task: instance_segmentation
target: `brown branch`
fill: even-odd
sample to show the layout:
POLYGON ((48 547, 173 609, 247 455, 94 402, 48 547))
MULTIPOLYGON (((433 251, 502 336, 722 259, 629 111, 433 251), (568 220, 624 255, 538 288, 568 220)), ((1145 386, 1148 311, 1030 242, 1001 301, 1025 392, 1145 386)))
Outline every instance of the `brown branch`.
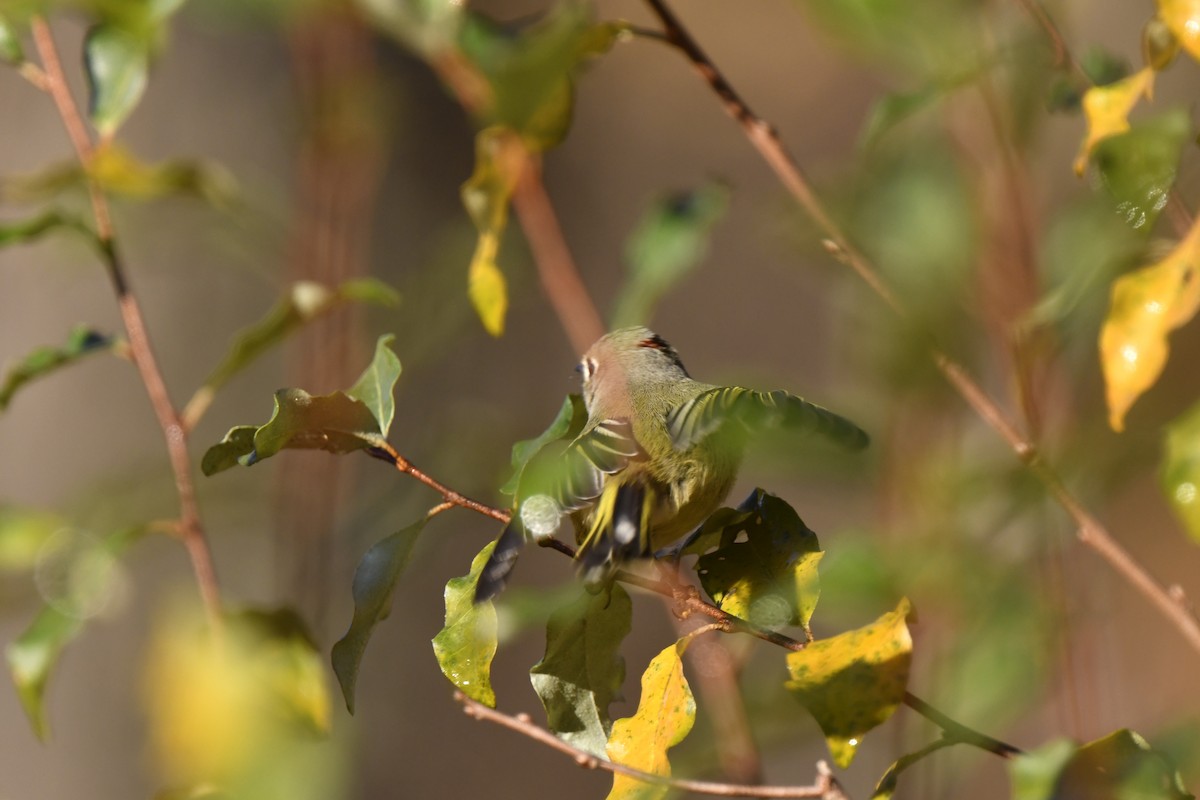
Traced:
MULTIPOLYGON (((1097 553, 1153 604, 1180 632, 1192 647, 1200 652, 1200 622, 1187 602, 1158 583, 1069 492, 1055 472, 1038 457, 1035 445, 1020 434, 996 404, 958 363, 932 345, 929 352, 936 367, 975 412, 1004 439, 1020 460, 1031 469, 1076 524, 1078 539, 1097 553)), ((664 26, 667 39, 688 58, 787 189, 828 239, 825 246, 841 262, 852 269, 897 316, 908 319, 909 313, 868 260, 854 248, 811 189, 811 185, 772 127, 753 113, 662 0, 646 0, 664 26)))
POLYGON ((187 447, 187 433, 171 400, 153 351, 138 300, 130 288, 123 263, 118 253, 107 198, 90 172, 95 149, 69 88, 49 25, 41 16, 34 16, 30 23, 36 49, 43 65, 44 88, 52 97, 86 176, 101 251, 126 333, 130 355, 144 385, 165 440, 180 505, 180 528, 182 540, 188 553, 210 624, 219 629, 221 609, 218 585, 211 555, 201 522, 192 479, 190 458, 187 447))
POLYGON ((466 714, 476 719, 488 721, 519 733, 571 757, 583 768, 600 769, 648 783, 714 796, 764 798, 822 798, 826 800, 847 800, 847 796, 824 761, 819 761, 816 766, 817 778, 811 786, 752 786, 683 779, 649 773, 602 758, 573 746, 555 736, 549 731, 533 723, 527 714, 509 715, 476 702, 460 692, 455 692, 455 699, 462 704, 466 714))

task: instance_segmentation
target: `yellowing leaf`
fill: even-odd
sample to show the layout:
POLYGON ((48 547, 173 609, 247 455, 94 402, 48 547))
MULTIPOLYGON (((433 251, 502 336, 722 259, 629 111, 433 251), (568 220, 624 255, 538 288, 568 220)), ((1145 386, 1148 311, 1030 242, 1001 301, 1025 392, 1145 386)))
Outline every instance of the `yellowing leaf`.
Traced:
POLYGON ((1100 335, 1101 364, 1105 379, 1110 426, 1116 431, 1122 431, 1126 413, 1139 396, 1154 384, 1164 368, 1169 352, 1167 337, 1170 332, 1190 320, 1200 307, 1200 278, 1197 274, 1197 264, 1200 259, 1200 221, 1163 261, 1119 277, 1113 284, 1109 311, 1100 335))
POLYGON ((1158 0, 1159 16, 1166 24, 1178 41, 1194 59, 1200 60, 1200 0, 1158 0))
POLYGON ((507 222, 509 201, 528 157, 518 136, 506 128, 494 126, 483 130, 476 136, 476 164, 472 176, 461 189, 462 201, 480 233, 468 273, 468 294, 486 330, 495 337, 502 334, 508 302, 505 279, 495 260, 507 222))
MULTIPOLYGON (((695 716, 695 702, 682 668, 681 656, 689 640, 682 639, 659 653, 651 662, 641 678, 641 698, 634 716, 615 721, 607 747, 608 756, 613 761, 651 774, 668 776, 672 773, 666 752, 685 738, 693 727, 695 716)), ((624 800, 631 798, 646 800, 661 798, 667 793, 667 787, 643 782, 617 773, 607 800, 624 800)))
POLYGON ((824 731, 833 760, 842 768, 849 765, 864 734, 888 719, 905 695, 911 660, 912 641, 906 623, 911 607, 908 599, 902 599, 898 607, 867 626, 828 639, 811 642, 804 650, 788 654, 787 662, 791 679, 786 685, 809 710, 824 731))
POLYGON ((490 667, 497 648, 497 615, 492 602, 475 603, 474 598, 479 577, 495 545, 494 541, 484 547, 473 560, 470 572, 465 576, 449 580, 445 589, 445 627, 432 639, 435 655, 444 674, 456 687, 469 697, 490 707, 494 707, 496 700, 490 681, 490 667))
POLYGON ((1108 85, 1093 87, 1085 93, 1082 102, 1088 124, 1087 134, 1074 164, 1075 173, 1081 176, 1085 171, 1089 157, 1097 144, 1106 138, 1129 130, 1128 115, 1143 94, 1149 97, 1152 91, 1154 71, 1149 66, 1124 79, 1108 85))
POLYGON ((469 268, 468 279, 468 295, 485 328, 491 335, 499 337, 503 332, 508 303, 506 281, 495 261, 495 257, 499 242, 499 234, 490 231, 481 234, 469 268))

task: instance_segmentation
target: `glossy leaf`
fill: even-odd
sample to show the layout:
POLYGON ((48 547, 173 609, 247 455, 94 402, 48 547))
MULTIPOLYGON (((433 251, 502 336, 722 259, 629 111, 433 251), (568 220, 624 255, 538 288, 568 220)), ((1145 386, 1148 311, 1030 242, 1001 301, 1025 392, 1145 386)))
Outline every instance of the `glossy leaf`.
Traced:
POLYGON ((699 557, 696 567, 703 588, 723 610, 761 627, 776 629, 789 625, 799 625, 806 629, 819 597, 818 565, 823 554, 816 536, 785 501, 758 488, 737 510, 741 513, 716 515, 700 529, 706 540, 716 539, 716 549, 699 557))
POLYGON ((1149 230, 1166 204, 1176 176, 1182 151, 1191 138, 1191 120, 1186 111, 1179 109, 1136 124, 1127 131, 1101 141, 1094 150, 1093 159, 1105 187, 1117 203, 1117 212, 1132 228, 1149 230))
MULTIPOLYGON (((607 748, 608 756, 612 761, 656 775, 668 776, 672 773, 667 752, 685 739, 694 724, 696 710, 695 701, 684 673, 681 658, 689 640, 682 639, 662 650, 651 662, 641 677, 641 694, 637 710, 633 716, 615 721, 607 748)), ((614 774, 613 785, 607 800, 650 800, 664 797, 668 791, 666 786, 645 783, 621 774, 614 774)))
POLYGON ((90 354, 113 350, 115 345, 112 337, 101 334, 86 326, 79 326, 71 331, 64 345, 57 347, 40 347, 31 352, 17 364, 7 370, 0 385, 0 411, 6 410, 16 392, 27 383, 71 364, 90 354))
POLYGON ((444 628, 433 638, 433 649, 443 674, 463 693, 476 701, 491 707, 495 707, 495 694, 491 685, 490 667, 497 648, 497 617, 494 605, 490 602, 474 603, 475 589, 481 572, 495 546, 493 542, 485 546, 474 559, 468 575, 448 581, 444 592, 446 609, 444 628))
POLYGON ((398 302, 399 295, 387 285, 373 279, 350 280, 332 290, 318 283, 307 281, 295 282, 263 319, 237 334, 226 356, 211 373, 187 405, 183 414, 184 418, 194 422, 209 406, 216 392, 263 353, 278 344, 304 325, 347 302, 362 302, 391 306, 398 302))
POLYGON ((587 412, 581 396, 571 393, 565 399, 557 415, 546 430, 533 439, 519 441, 513 445, 511 459, 513 473, 500 491, 505 494, 515 497, 523 474, 527 465, 542 448, 551 443, 572 438, 580 432, 587 419, 587 412))
POLYGON ((1088 127, 1086 136, 1074 164, 1076 174, 1082 176, 1086 169, 1088 160, 1096 146, 1106 138, 1129 130, 1128 115, 1143 94, 1150 96, 1153 86, 1154 70, 1145 68, 1113 84, 1093 87, 1086 92, 1082 101, 1088 127))
POLYGON ((625 664, 618 651, 631 626, 631 604, 628 594, 618 585, 614 585, 610 593, 588 594, 576 602, 555 611, 548 621, 545 656, 531 669, 531 681, 545 709, 549 728, 566 742, 601 758, 605 757, 611 726, 608 710, 610 702, 618 696, 625 674, 625 664))
POLYGON ((479 232, 476 248, 468 271, 468 295, 486 330, 494 336, 500 336, 503 332, 508 303, 506 281, 496 262, 501 239, 507 224, 509 201, 527 157, 521 144, 510 132, 497 128, 487 128, 476 136, 476 161, 474 173, 461 189, 462 200, 479 232))
POLYGON ((625 257, 628 270, 628 278, 617 303, 613 321, 613 328, 648 323, 658 300, 697 266, 707 254, 711 232, 729 207, 729 189, 725 184, 714 181, 690 191, 681 192, 659 199, 646 213, 626 244, 625 257))
POLYGON ((148 39, 114 23, 94 26, 88 33, 84 42, 85 66, 90 90, 89 113, 93 123, 103 137, 110 138, 138 105, 147 85, 150 56, 148 39))
POLYGON ((0 60, 11 65, 21 64, 25 59, 24 52, 19 33, 12 21, 6 14, 0 13, 0 60))
POLYGON ((1169 424, 1166 434, 1166 448, 1162 478, 1164 490, 1175 512, 1192 538, 1200 544, 1200 404, 1197 404, 1169 424))
POLYGON ((787 662, 791 679, 785 685, 808 709, 822 728, 835 763, 844 768, 852 761, 863 735, 889 718, 905 694, 911 661, 912 641, 906 623, 911 607, 905 598, 897 608, 867 626, 826 639, 810 642, 804 650, 787 654, 787 662))
POLYGON ((1189 53, 1193 59, 1200 60, 1200 0, 1158 0, 1158 15, 1174 35, 1179 44, 1189 53))
POLYGON ((255 429, 247 425, 232 428, 223 440, 207 450, 201 464, 204 474, 212 475, 238 464, 250 466, 285 449, 319 449, 337 454, 386 445, 386 440, 372 411, 364 403, 339 392, 322 396, 313 396, 299 389, 283 389, 275 393, 275 411, 268 423, 255 429))
POLYGON ((1015 800, 1064 800, 1068 798, 1137 798, 1141 800, 1182 800, 1193 797, 1184 788, 1178 772, 1164 755, 1152 749, 1143 737, 1127 728, 1079 747, 1064 740, 1052 742, 1035 751, 1017 756, 1010 762, 1015 800))
POLYGON ((1200 307, 1200 277, 1197 273, 1197 265, 1200 260, 1200 223, 1195 223, 1185 238, 1161 261, 1122 276, 1112 286, 1110 307, 1100 335, 1100 357, 1105 380, 1110 426, 1117 431, 1123 430, 1125 415, 1136 400, 1156 382, 1166 363, 1169 350, 1167 334, 1189 321, 1200 307))
POLYGON ((387 334, 380 337, 377 341, 375 353, 372 361, 347 393, 349 397, 359 400, 367 406, 377 421, 380 433, 386 438, 393 420, 395 412, 394 389, 401 372, 401 363, 391 348, 395 335, 387 334))
POLYGON ((331 661, 349 711, 353 714, 356 682, 365 649, 376 625, 388 617, 391 611, 392 597, 398 580, 406 568, 416 541, 425 524, 423 519, 376 543, 366 552, 358 564, 353 581, 354 612, 352 621, 346 633, 332 648, 331 661))

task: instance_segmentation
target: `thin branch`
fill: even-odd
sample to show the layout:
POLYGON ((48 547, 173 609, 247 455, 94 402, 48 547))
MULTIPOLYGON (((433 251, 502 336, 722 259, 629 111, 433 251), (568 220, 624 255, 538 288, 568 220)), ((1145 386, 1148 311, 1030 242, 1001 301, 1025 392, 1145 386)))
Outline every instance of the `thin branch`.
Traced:
POLYGON ((1061 32, 1045 8, 1039 0, 1016 0, 1045 32, 1054 50, 1055 66, 1059 68, 1069 68, 1090 81, 1086 73, 1078 61, 1074 57, 1061 32))
POLYGON ((108 275, 113 286, 128 342, 129 352, 138 371, 165 439, 180 505, 180 528, 182 539, 189 556, 210 624, 219 630, 221 610, 218 585, 211 555, 201 522, 193 485, 190 458, 187 447, 187 433, 171 400, 153 351, 138 300, 130 288, 123 263, 118 253, 107 200, 90 170, 95 150, 68 85, 50 28, 42 17, 34 16, 30 23, 36 49, 43 66, 44 87, 53 99, 86 176, 101 250, 108 275))
POLYGON ((816 762, 817 778, 811 786, 796 786, 742 785, 683 779, 649 773, 602 758, 573 746, 555 736, 549 731, 533 723, 527 714, 509 715, 478 703, 460 692, 455 692, 455 699, 462 704, 466 714, 476 719, 488 721, 517 732, 571 757, 583 768, 600 769, 648 783, 714 796, 762 798, 822 798, 826 800, 847 800, 847 796, 824 761, 816 762))
POLYGON ((508 522, 511 517, 509 513, 469 498, 439 482, 419 469, 393 448, 389 443, 383 447, 367 450, 369 455, 392 464, 399 471, 411 476, 427 486, 440 493, 446 503, 469 509, 504 523, 508 522))
MULTIPOLYGON (((1033 443, 1021 435, 996 404, 958 363, 932 345, 929 352, 936 367, 975 412, 1006 441, 1017 457, 1031 469, 1076 524, 1078 539, 1096 552, 1157 608, 1180 632, 1193 648, 1200 652, 1200 622, 1187 602, 1158 583, 1069 492, 1055 472, 1041 460, 1033 443)), ((898 317, 907 319, 910 314, 868 260, 852 246, 841 228, 832 220, 799 167, 771 126, 753 113, 662 0, 646 0, 663 24, 668 40, 689 58, 697 72, 703 77, 786 188, 827 237, 826 247, 841 262, 852 269, 898 317)))
POLYGON ((943 738, 952 742, 968 744, 993 753, 1005 759, 1010 759, 1023 753, 1021 749, 973 730, 957 722, 910 692, 905 691, 904 704, 941 728, 943 732, 943 738))

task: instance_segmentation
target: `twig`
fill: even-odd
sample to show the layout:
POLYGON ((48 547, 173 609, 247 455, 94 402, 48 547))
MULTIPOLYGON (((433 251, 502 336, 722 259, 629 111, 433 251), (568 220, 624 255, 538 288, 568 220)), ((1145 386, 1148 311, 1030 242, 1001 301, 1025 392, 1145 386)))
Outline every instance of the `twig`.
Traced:
POLYGON ((527 714, 509 715, 476 702, 460 692, 455 692, 455 699, 462 704, 466 714, 476 719, 488 721, 517 732, 571 757, 583 768, 600 769, 630 777, 648 783, 714 796, 764 798, 822 798, 826 800, 848 800, 846 795, 823 760, 816 763, 817 778, 811 786, 774 786, 764 785, 752 786, 683 779, 649 773, 602 758, 573 746, 555 736, 549 731, 533 723, 527 714))
POLYGON ((929 720, 942 729, 944 738, 951 741, 967 744, 986 750, 1006 759, 1012 758, 1023 753, 1021 749, 973 730, 957 722, 910 692, 905 691, 904 704, 929 720))
POLYGON ((469 498, 439 482, 419 469, 393 448, 389 443, 383 447, 367 450, 369 455, 392 464, 398 470, 411 476, 441 494, 445 502, 475 511, 504 523, 508 522, 511 517, 509 513, 469 498))
POLYGON ((201 522, 195 496, 187 443, 187 433, 171 400, 153 351, 138 300, 130 288, 123 263, 118 253, 107 200, 90 169, 95 151, 85 125, 69 89, 50 27, 41 16, 33 16, 30 23, 36 49, 43 65, 44 88, 53 98, 78 159, 85 173, 103 259, 116 296, 132 359, 138 371, 165 439, 180 505, 180 528, 183 542, 189 555, 210 624, 217 630, 221 624, 221 608, 218 585, 211 555, 201 522))
MULTIPOLYGON (((937 368, 979 416, 1003 438, 1021 461, 1031 469, 1076 524, 1078 540, 1094 550, 1172 622, 1192 647, 1200 652, 1200 621, 1186 601, 1164 588, 1135 560, 1065 487, 1055 472, 1041 460, 1034 445, 1018 432, 995 403, 960 365, 935 346, 930 346, 930 355, 937 368)), ((797 164, 771 126, 752 112, 662 0, 646 0, 664 25, 668 40, 687 56, 783 184, 828 238, 826 246, 836 258, 855 272, 897 316, 908 319, 909 313, 867 259, 852 246, 846 236, 826 211, 797 164)))
POLYGON ((1039 0, 1016 0, 1024 9, 1038 24, 1045 32, 1054 50, 1055 66, 1059 68, 1069 67, 1089 81, 1088 76, 1071 52, 1061 32, 1042 4, 1039 0))

